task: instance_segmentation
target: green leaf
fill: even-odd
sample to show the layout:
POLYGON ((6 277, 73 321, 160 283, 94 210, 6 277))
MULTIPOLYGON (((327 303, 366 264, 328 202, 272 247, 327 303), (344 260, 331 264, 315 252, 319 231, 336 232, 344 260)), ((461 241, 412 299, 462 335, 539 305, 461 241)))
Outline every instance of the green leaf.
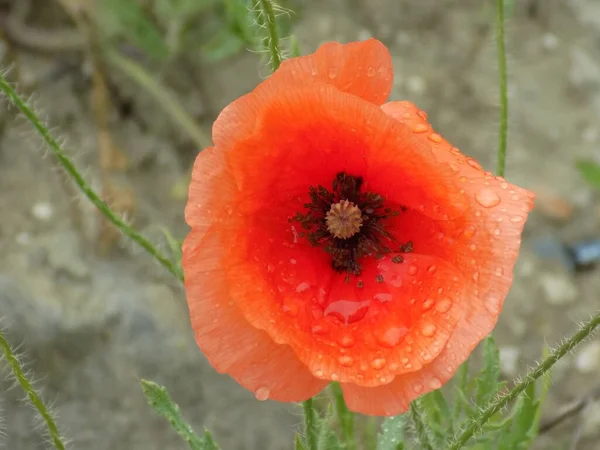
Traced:
POLYGON ((440 390, 435 390, 421 397, 420 399, 424 421, 432 432, 438 446, 442 446, 448 436, 448 432, 453 433, 453 429, 452 416, 444 395, 440 390))
POLYGON ((350 446, 354 445, 355 438, 354 437, 354 413, 349 410, 344 399, 342 389, 338 382, 331 383, 331 388, 334 398, 336 414, 341 428, 343 441, 345 446, 350 446))
POLYGON ((302 52, 301 51, 299 42, 295 35, 291 35, 290 38, 290 53, 292 58, 301 56, 302 52))
POLYGON ((97 17, 98 21, 98 27, 102 31, 104 39, 116 39, 123 38, 129 41, 134 45, 138 47, 148 56, 158 61, 164 60, 168 58, 168 48, 167 44, 163 38, 161 32, 157 27, 146 15, 139 2, 132 0, 103 0, 97 17))
POLYGON ((596 189, 600 189, 600 164, 590 161, 582 161, 577 161, 576 166, 578 170, 579 170, 586 182, 596 189))
POLYGON ((244 41, 237 35, 227 28, 223 28, 212 37, 202 48, 203 55, 209 60, 215 62, 231 57, 240 51, 244 46, 244 41))
POLYGON ((167 228, 162 228, 163 234, 164 234, 168 244, 171 254, 173 258, 174 262, 180 266, 181 262, 182 254, 182 241, 175 239, 167 228))
POLYGON ((333 406, 330 402, 326 412, 325 417, 321 417, 315 410, 315 415, 318 431, 318 435, 317 446, 319 450, 341 450, 346 447, 342 444, 334 430, 332 425, 335 420, 335 415, 333 406))
POLYGON ((535 383, 532 383, 517 400, 513 409, 512 418, 512 426, 503 428, 498 447, 498 450, 525 450, 529 448, 534 439, 537 434, 535 428, 537 412, 540 402, 535 397, 535 383))
POLYGON ((493 397, 498 390, 499 386, 500 368, 500 363, 499 350, 494 339, 490 334, 483 342, 484 363, 483 368, 477 378, 476 385, 475 404, 482 406, 486 405, 493 397))
POLYGON ((386 418, 382 424, 381 431, 378 436, 377 450, 402 450, 405 448, 404 439, 404 430, 406 418, 406 414, 397 416, 386 418))
POLYGON ((296 433, 295 438, 295 445, 294 449, 297 450, 307 450, 307 449, 301 436, 299 433, 296 433))
POLYGON ((165 388, 151 381, 143 380, 141 382, 142 390, 148 402, 157 414, 167 419, 175 431, 187 442, 191 450, 219 450, 210 433, 206 430, 203 437, 199 437, 184 420, 181 415, 178 405, 173 402, 165 388))

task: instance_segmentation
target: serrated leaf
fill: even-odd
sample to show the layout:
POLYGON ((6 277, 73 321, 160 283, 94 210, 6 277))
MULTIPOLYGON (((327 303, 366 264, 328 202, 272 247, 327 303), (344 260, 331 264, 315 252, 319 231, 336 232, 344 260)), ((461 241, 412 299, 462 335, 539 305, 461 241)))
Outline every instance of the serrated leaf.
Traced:
POLYGON ((600 164, 590 161, 579 161, 575 164, 577 168, 585 180, 587 182, 593 187, 600 190, 600 164))
POLYGON ((450 410, 443 394, 440 390, 435 390, 425 395, 420 398, 421 408, 424 421, 432 432, 436 442, 440 445, 446 441, 449 431, 451 436, 453 432, 452 416, 450 410))
POLYGON ((402 450, 405 448, 404 439, 404 426, 405 428, 406 414, 397 416, 386 418, 381 427, 381 431, 378 436, 377 445, 377 450, 402 450))
POLYGON ((188 444, 191 450, 220 450, 210 434, 206 429, 202 438, 195 434, 190 425, 186 423, 182 416, 178 405, 174 403, 167 392, 166 388, 150 381, 142 380, 141 382, 142 390, 149 404, 158 415, 167 419, 171 426, 188 444))
POLYGON ((525 450, 529 448, 536 435, 535 424, 539 402, 535 397, 536 392, 535 383, 531 383, 528 387, 518 398, 513 408, 511 426, 503 428, 499 438, 498 450, 525 450))
POLYGON ((307 450, 303 440, 300 434, 298 433, 296 433, 295 438, 295 450, 307 450))
POLYGON ((494 339, 490 334, 483 342, 483 368, 477 378, 476 385, 475 404, 482 406, 486 405, 494 396, 498 390, 500 373, 501 372, 499 350, 494 339))

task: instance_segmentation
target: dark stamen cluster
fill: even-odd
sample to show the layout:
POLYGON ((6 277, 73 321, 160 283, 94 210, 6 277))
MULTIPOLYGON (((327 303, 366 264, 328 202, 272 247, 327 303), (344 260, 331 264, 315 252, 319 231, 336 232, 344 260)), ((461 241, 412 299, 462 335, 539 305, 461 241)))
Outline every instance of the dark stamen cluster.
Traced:
MULTIPOLYGON (((362 269, 360 260, 367 256, 379 258, 391 253, 403 253, 412 251, 412 242, 402 244, 384 228, 385 219, 396 216, 400 213, 385 206, 385 198, 374 192, 360 192, 364 179, 340 172, 333 181, 331 191, 322 186, 310 186, 309 193, 311 202, 304 205, 308 211, 304 213, 298 212, 291 220, 299 223, 306 232, 302 234, 315 246, 322 246, 332 257, 331 264, 334 271, 360 276, 362 269), (333 222, 341 229, 332 227, 332 216, 340 221, 333 222), (356 220, 355 213, 360 213, 360 221, 356 220), (340 215, 340 211, 346 214, 340 215)), ((398 254, 391 259, 395 263, 403 263, 403 257, 398 254)))

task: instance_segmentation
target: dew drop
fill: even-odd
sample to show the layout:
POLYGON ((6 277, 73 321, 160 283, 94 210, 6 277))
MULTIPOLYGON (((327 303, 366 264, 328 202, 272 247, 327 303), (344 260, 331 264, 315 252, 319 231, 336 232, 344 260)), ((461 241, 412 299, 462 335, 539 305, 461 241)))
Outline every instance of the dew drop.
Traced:
POLYGON ((328 71, 328 76, 330 79, 334 79, 336 78, 338 73, 337 68, 330 68, 328 71))
POLYGON ((353 346, 355 342, 354 337, 350 334, 345 334, 343 335, 342 335, 339 341, 339 344, 343 347, 344 347, 348 348, 353 346))
POLYGON ((418 271, 418 267, 414 264, 410 264, 408 267, 407 272, 409 275, 413 275, 414 276, 418 271))
POLYGON ((436 272, 437 268, 435 265, 432 265, 428 267, 428 270, 427 268, 429 274, 434 274, 436 272))
POLYGON ((417 113, 417 114, 421 119, 426 120, 428 116, 426 112, 422 110, 419 110, 417 113))
POLYGON ((423 133, 427 132, 429 128, 427 125, 422 124, 418 124, 414 126, 413 131, 413 132, 418 133, 423 133))
POLYGON ((501 185, 500 185, 502 189, 506 190, 508 187, 508 183, 504 182, 502 182, 501 185))
POLYGON ((482 169, 482 166, 475 160, 471 158, 467 158, 467 163, 472 167, 478 169, 482 169))
POLYGON ((313 76, 316 76, 318 73, 318 71, 316 67, 314 68, 313 68, 311 72, 313 76))
POLYGON ((316 369, 314 373, 316 377, 322 377, 324 375, 324 371, 321 369, 316 369))
POLYGON ((435 302, 434 300, 429 298, 430 299, 426 299, 423 303, 423 305, 422 305, 424 310, 428 310, 432 308, 435 302))
POLYGON ((254 391, 255 398, 259 401, 265 401, 269 398, 270 392, 268 388, 264 386, 261 386, 254 391))
POLYGON ((450 149, 450 153, 451 153, 455 155, 460 155, 460 151, 457 147, 453 147, 450 149))
POLYGON ((513 223, 519 223, 523 221, 525 219, 521 216, 514 216, 510 218, 510 221, 513 223))
POLYGON ((499 267, 495 269, 495 275, 497 276, 501 276, 505 273, 504 272, 503 268, 499 267))
POLYGON ((433 142, 437 143, 441 143, 442 142, 442 138, 439 134, 435 133, 432 134, 427 137, 433 142))
POLYGON ((460 170, 459 166, 455 165, 457 164, 451 163, 449 165, 452 171, 456 173, 460 171, 460 170))
POLYGON ((463 231, 463 235, 468 238, 469 238, 473 237, 476 233, 476 227, 473 225, 468 225, 463 231))
POLYGON ((296 286, 296 292, 301 293, 307 291, 310 287, 310 283, 306 282, 303 282, 296 286))
POLYGON ((403 114, 403 117, 406 119, 410 119, 412 118, 412 114, 408 112, 407 112, 403 114))
POLYGON ((225 209, 228 214, 228 215, 232 215, 233 211, 233 207, 232 209, 231 205, 227 205, 226 204, 225 209))
POLYGON ((499 236, 501 235, 501 231, 500 228, 496 228, 493 233, 495 236, 499 236))
POLYGON ((485 299, 485 306, 488 311, 492 314, 495 315, 499 313, 500 309, 500 300, 496 295, 492 294, 485 299))
POLYGON ((378 293, 373 296, 374 299, 382 303, 390 302, 392 299, 393 298, 391 294, 387 293, 378 293))
POLYGON ((330 377, 332 381, 337 381, 339 378, 338 374, 334 372, 330 374, 330 377))
POLYGON ((437 327, 433 324, 429 323, 422 325, 421 331, 422 335, 428 337, 430 337, 434 335, 437 327))
POLYGON ((435 389, 439 389, 442 385, 441 381, 437 378, 434 377, 430 379, 429 384, 430 388, 435 389))
POLYGON ((292 300, 286 298, 283 302, 282 308, 283 312, 292 317, 293 317, 297 316, 298 312, 298 307, 297 303, 292 300))
POLYGON ((449 311, 452 305, 452 304, 451 300, 447 298, 442 298, 444 299, 439 300, 436 305, 436 310, 441 313, 445 313, 449 311))
POLYGON ((319 334, 324 334, 326 330, 325 329, 323 326, 319 325, 315 325, 311 328, 311 332, 314 334, 321 335, 319 334))
POLYGON ((345 367, 349 367, 353 365, 354 364, 354 360, 351 356, 345 355, 341 355, 338 360, 341 365, 345 367))
POLYGON ((373 67, 369 67, 367 71, 367 75, 370 79, 371 78, 375 76, 375 69, 373 67))
POLYGON ((372 362, 371 367, 372 365, 373 369, 379 370, 383 368, 384 367, 386 363, 386 359, 384 358, 375 358, 372 362))
POLYGON ((365 317, 368 311, 370 303, 368 300, 360 302, 347 300, 339 300, 330 303, 326 308, 324 312, 324 316, 332 316, 340 319, 343 323, 348 324, 358 321, 365 317))
POLYGON ((397 345, 406 335, 408 333, 408 329, 404 327, 393 326, 385 329, 376 335, 377 340, 380 345, 391 348, 397 345))
POLYGON ((482 206, 486 208, 490 208, 495 206, 500 203, 500 197, 492 189, 488 188, 483 188, 476 194, 475 198, 478 203, 482 206))
POLYGON ((413 383, 412 389, 413 387, 413 391, 417 394, 420 394, 423 390, 423 384, 422 384, 418 382, 414 384, 413 383))
POLYGON ((471 251, 476 251, 477 249, 477 245, 473 243, 469 245, 469 247, 471 251))

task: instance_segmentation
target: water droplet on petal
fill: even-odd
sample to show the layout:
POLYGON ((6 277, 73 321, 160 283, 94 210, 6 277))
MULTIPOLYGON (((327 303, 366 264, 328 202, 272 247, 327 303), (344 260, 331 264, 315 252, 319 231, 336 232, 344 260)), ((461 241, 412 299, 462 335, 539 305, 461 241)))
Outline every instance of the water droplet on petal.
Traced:
POLYGON ((449 165, 452 171, 456 173, 460 171, 460 170, 459 166, 453 163, 450 163, 449 165))
POLYGON ((439 134, 435 133, 432 134, 428 136, 431 141, 436 143, 440 143, 442 142, 442 138, 439 134))
POLYGON ((337 381, 339 378, 338 374, 334 372, 333 371, 330 375, 331 380, 333 381, 337 381))
POLYGON ((298 304, 294 301, 288 298, 285 298, 283 302, 282 308, 283 312, 292 317, 293 317, 297 316, 298 312, 298 304))
POLYGON ((482 166, 475 160, 471 158, 467 158, 467 163, 472 167, 478 169, 482 169, 482 166))
POLYGON ((463 231, 464 236, 468 238, 470 238, 474 236, 476 232, 476 227, 473 225, 468 225, 463 231))
POLYGON ((447 298, 443 298, 437 302, 436 309, 438 312, 443 313, 448 312, 452 305, 452 304, 451 300, 447 298))
POLYGON ((431 378, 429 382, 429 386, 433 389, 437 389, 441 388, 442 384, 440 380, 438 378, 434 377, 432 378, 431 378))
POLYGON ((354 337, 350 334, 345 334, 343 335, 342 335, 339 341, 339 344, 343 347, 344 347, 348 348, 353 346, 355 342, 354 337))
POLYGON ((428 270, 427 268, 429 274, 434 274, 436 272, 437 268, 435 265, 432 265, 428 267, 428 270))
POLYGON ((337 68, 330 68, 328 71, 328 76, 331 80, 332 79, 336 78, 338 73, 337 68))
POLYGON ((418 271, 418 267, 414 264, 410 264, 407 270, 407 273, 410 275, 415 275, 418 271))
POLYGON ((485 302, 485 306, 486 308, 491 314, 496 315, 499 313, 500 309, 500 300, 497 295, 493 294, 491 294, 487 296, 488 297, 484 300, 485 302))
POLYGON ((367 76, 370 78, 374 77, 375 73, 375 69, 373 67, 369 67, 367 71, 367 76))
POLYGON ((264 401, 268 399, 270 394, 270 392, 268 388, 263 386, 261 386, 254 391, 255 398, 260 401, 264 401))
POLYGON ((501 234, 501 230, 500 228, 496 228, 493 233, 496 236, 500 236, 501 234))
POLYGON ((412 389, 413 387, 413 391, 417 394, 420 394, 423 390, 423 386, 421 383, 417 382, 418 383, 413 384, 412 389))
POLYGON ((423 303, 422 307, 423 307, 424 310, 428 310, 432 308, 435 302, 433 299, 426 299, 423 303))
POLYGON ((523 221, 525 219, 521 216, 514 216, 510 218, 510 221, 513 223, 519 223, 523 221))
POLYGON ((315 376, 320 377, 322 377, 324 375, 324 371, 321 369, 316 369, 314 372, 315 376))
POLYGON ((390 302, 392 299, 392 295, 388 293, 378 293, 373 296, 374 299, 382 303, 390 302))
POLYGON ((370 303, 369 301, 360 301, 362 302, 347 300, 340 300, 329 303, 324 312, 324 316, 331 316, 336 317, 346 324, 352 323, 364 318, 368 311, 370 303))
POLYGON ((386 359, 384 358, 375 358, 372 362, 372 367, 377 370, 382 369, 385 365, 386 363, 386 359))
POLYGON ((381 331, 376 334, 377 341, 382 346, 391 348, 397 345, 404 337, 408 333, 408 329, 404 327, 392 326, 381 331))
POLYGON ((338 360, 341 365, 347 367, 349 367, 353 365, 354 364, 354 360, 351 356, 345 355, 341 356, 340 356, 338 360))
POLYGON ((495 269, 495 272, 496 276, 501 276, 505 273, 504 272, 503 268, 499 267, 495 269))
POLYGON ((500 203, 500 197, 492 189, 488 188, 483 188, 476 194, 475 198, 478 203, 482 206, 486 208, 490 208, 495 206, 500 203))
POLYGON ((296 292, 301 293, 307 291, 310 287, 310 283, 308 282, 303 282, 296 286, 296 292))
POLYGON ((414 126, 413 131, 413 132, 418 133, 422 133, 427 132, 429 128, 427 125, 422 124, 418 124, 414 126))
POLYGON ((430 337, 434 335, 436 331, 436 326, 433 324, 429 323, 422 325, 421 331, 422 335, 428 337, 430 337))
POLYGON ((225 209, 228 214, 228 215, 232 215, 233 211, 233 207, 232 209, 231 205, 227 205, 226 204, 225 209))

